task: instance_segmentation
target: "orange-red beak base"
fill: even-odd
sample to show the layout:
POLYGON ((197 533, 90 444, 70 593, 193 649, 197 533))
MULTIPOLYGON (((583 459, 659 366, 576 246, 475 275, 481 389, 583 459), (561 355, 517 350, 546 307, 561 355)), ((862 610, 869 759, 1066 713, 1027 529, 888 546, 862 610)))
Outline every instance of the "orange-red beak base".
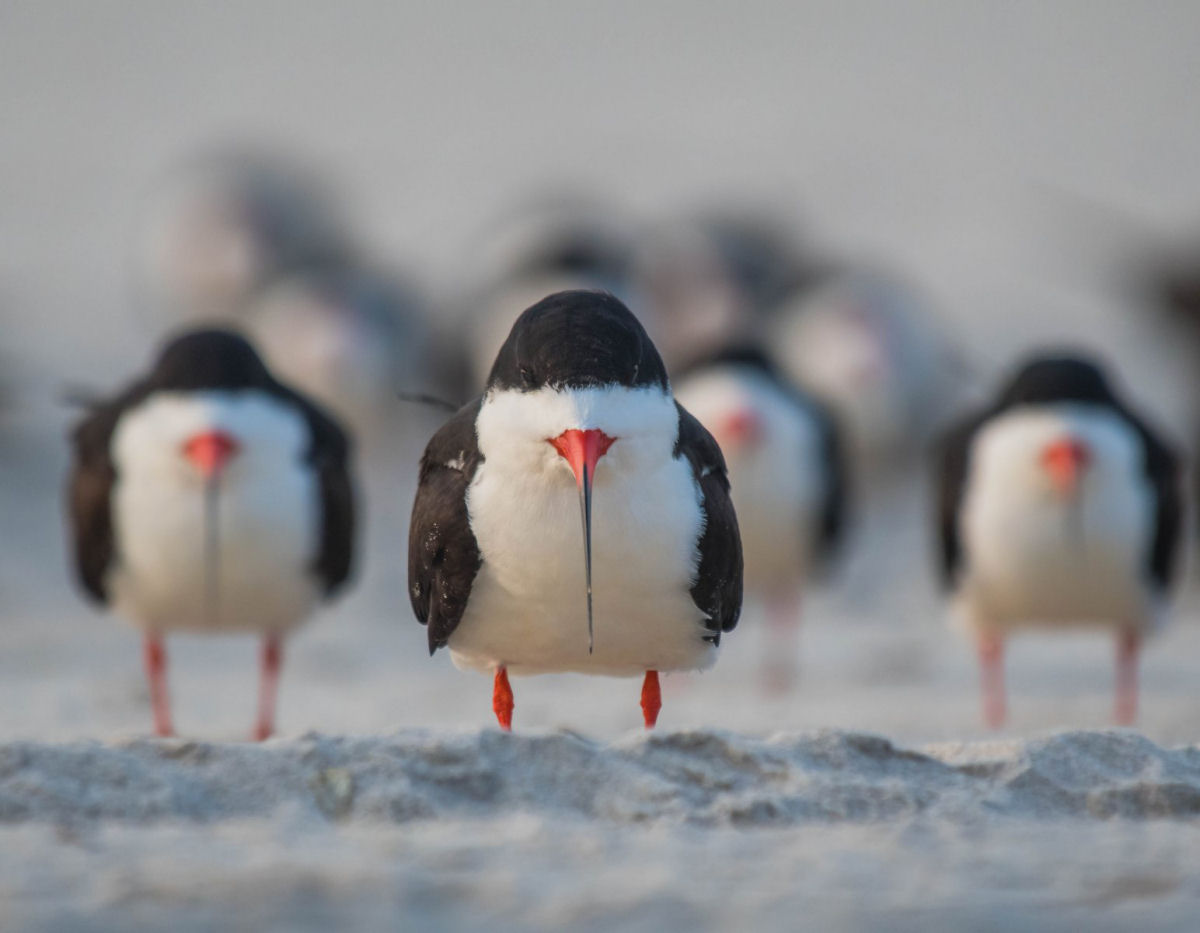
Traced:
POLYGON ((192 462, 204 477, 209 480, 219 476, 228 462, 239 451, 239 444, 230 434, 218 430, 198 434, 187 440, 183 447, 184 456, 192 462))
POLYGON ((1065 497, 1075 497, 1083 473, 1087 468, 1091 459, 1091 453, 1087 446, 1074 438, 1066 438, 1050 444, 1042 451, 1041 462, 1059 493, 1065 497))
POLYGON ((609 449, 616 439, 597 429, 580 430, 570 429, 549 441, 570 466, 580 487, 585 484, 585 472, 589 484, 593 475, 598 461, 609 449))

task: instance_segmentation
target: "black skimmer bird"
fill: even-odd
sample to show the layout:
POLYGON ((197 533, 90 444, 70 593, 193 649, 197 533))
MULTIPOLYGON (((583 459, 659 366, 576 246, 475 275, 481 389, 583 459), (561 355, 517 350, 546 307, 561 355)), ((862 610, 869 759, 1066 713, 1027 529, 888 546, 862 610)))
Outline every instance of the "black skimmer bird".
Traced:
POLYGON ((636 291, 643 304, 667 365, 672 372, 706 359, 726 346, 757 336, 760 314, 780 299, 801 271, 800 251, 783 225, 764 215, 729 212, 716 212, 671 220, 653 227, 641 237, 636 265, 636 291))
POLYGON ((353 238, 328 185, 319 174, 289 157, 263 149, 231 148, 195 156, 175 169, 151 199, 142 228, 136 257, 138 282, 146 307, 166 309, 176 318, 201 319, 236 315, 264 284, 285 273, 341 265, 356 252, 353 238))
POLYGON ((453 389, 441 379, 441 352, 417 291, 400 280, 356 266, 307 270, 280 277, 251 302, 240 321, 275 374, 330 409, 352 426, 359 441, 368 444, 382 434, 391 414, 397 410, 396 392, 416 388, 439 393, 453 389))
POLYGON ((1182 519, 1181 461, 1163 439, 1115 394, 1104 372, 1094 362, 1075 356, 1039 356, 1021 368, 992 404, 948 432, 941 447, 938 510, 943 578, 953 593, 959 615, 976 637, 982 667, 985 720, 995 728, 1004 723, 1003 646, 1007 636, 1024 627, 1090 624, 1109 627, 1117 637, 1116 722, 1129 725, 1136 716, 1136 670, 1141 641, 1161 620, 1175 569, 1182 519))
POLYGON ((344 587, 352 568, 355 510, 348 439, 335 421, 307 399, 273 378, 247 340, 228 331, 199 329, 167 343, 151 372, 108 401, 96 404, 73 431, 74 463, 67 492, 76 569, 84 589, 93 599, 124 616, 144 632, 145 659, 157 734, 172 734, 166 679, 165 635, 178 631, 262 633, 260 704, 254 736, 262 740, 273 732, 275 696, 284 636, 322 600, 344 587))
POLYGON ((456 666, 494 673, 494 710, 503 730, 511 727, 513 700, 508 676, 560 672, 643 677, 642 704, 646 728, 654 726, 661 705, 658 672, 703 669, 713 664, 721 635, 735 628, 742 602, 742 552, 724 461, 713 437, 672 397, 664 364, 642 326, 620 300, 600 292, 568 291, 545 298, 521 314, 497 356, 483 395, 459 411, 434 435, 424 453, 410 531, 409 588, 415 615, 427 627, 430 651, 448 646, 456 666))
MULTIPOLYGON (((702 422, 718 442, 727 462, 743 546, 746 592, 757 597, 767 609, 775 631, 786 634, 798 631, 801 591, 814 569, 828 560, 842 536, 846 507, 847 477, 837 425, 823 404, 789 384, 758 348, 731 347, 673 378, 675 397, 702 422)), ((795 647, 771 643, 764 669, 768 688, 775 690, 789 687, 796 675, 795 647)))
POLYGON ((931 324, 924 299, 911 286, 896 277, 866 266, 826 271, 805 282, 771 310, 765 332, 772 353, 790 379, 813 392, 833 408, 846 432, 848 444, 861 473, 867 474, 920 454, 933 431, 952 366, 950 354, 938 330, 931 324))

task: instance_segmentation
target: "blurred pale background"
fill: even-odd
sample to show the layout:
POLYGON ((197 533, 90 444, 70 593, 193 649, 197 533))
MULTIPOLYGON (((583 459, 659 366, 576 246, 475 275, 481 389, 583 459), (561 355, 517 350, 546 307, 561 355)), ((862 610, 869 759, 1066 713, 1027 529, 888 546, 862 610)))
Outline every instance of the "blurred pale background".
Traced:
MULTIPOLYGON (((131 245, 153 186, 175 162, 223 140, 253 140, 295 151, 331 175, 375 253, 401 265, 434 294, 451 292, 472 274, 479 229, 515 199, 562 181, 591 186, 646 218, 717 198, 766 205, 794 222, 805 240, 844 256, 878 258, 921 283, 980 386, 1022 349, 1046 341, 1083 343, 1107 352, 1138 399, 1188 442, 1195 408, 1188 352, 1121 287, 1127 265, 1193 228, 1200 203, 1200 123, 1193 119, 1200 82, 1200 9, 1195 4, 699 3, 526 4, 9 3, 0 3, 0 355, 13 399, 2 444, 0 586, 0 733, 55 737, 136 733, 149 725, 134 632, 95 615, 74 596, 65 570, 58 499, 70 412, 55 401, 64 384, 113 388, 146 363, 162 324, 132 302, 131 245)), ((753 625, 730 640, 729 664, 668 694, 664 725, 711 724, 761 731, 835 724, 922 739, 978 730, 971 651, 943 628, 925 550, 919 481, 887 513, 863 520, 839 584, 816 598, 804 635, 805 680, 791 699, 759 703, 751 680, 753 625)), ((304 630, 284 674, 282 730, 371 731, 412 724, 479 725, 489 722, 487 682, 428 659, 404 591, 404 529, 420 437, 370 479, 372 522, 363 588, 304 630)), ((1013 730, 1105 723, 1108 709, 1109 643, 1089 638, 1022 642, 1012 655, 1013 730)), ((180 728, 211 736, 235 735, 250 711, 255 663, 251 642, 209 644, 182 638, 173 656, 180 728)), ((1147 652, 1143 726, 1158 739, 1193 739, 1200 652, 1192 613, 1180 612, 1173 630, 1147 652)), ((572 723, 606 734, 636 724, 633 686, 574 678, 518 685, 518 719, 529 728, 572 723)))

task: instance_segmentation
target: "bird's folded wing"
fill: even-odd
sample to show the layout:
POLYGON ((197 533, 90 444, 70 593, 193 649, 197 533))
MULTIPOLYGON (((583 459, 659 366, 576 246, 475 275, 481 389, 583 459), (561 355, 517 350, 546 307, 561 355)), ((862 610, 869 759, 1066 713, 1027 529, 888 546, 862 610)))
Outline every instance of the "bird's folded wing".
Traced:
POLYGON ((420 477, 410 525, 409 550, 409 594, 416 618, 428 627, 428 641, 431 654, 445 645, 462 618, 482 558, 471 528, 467 509, 466 492, 481 460, 476 435, 475 423, 482 399, 465 406, 430 439, 421 461, 420 477))
POLYGON ((687 457, 703 495, 704 529, 699 543, 700 561, 696 579, 691 588, 692 600, 707 618, 707 626, 716 636, 735 627, 741 612, 743 581, 743 557, 737 520, 730 496, 730 487, 724 458, 717 443, 698 420, 677 403, 679 415, 679 431, 675 448, 675 455, 687 457))

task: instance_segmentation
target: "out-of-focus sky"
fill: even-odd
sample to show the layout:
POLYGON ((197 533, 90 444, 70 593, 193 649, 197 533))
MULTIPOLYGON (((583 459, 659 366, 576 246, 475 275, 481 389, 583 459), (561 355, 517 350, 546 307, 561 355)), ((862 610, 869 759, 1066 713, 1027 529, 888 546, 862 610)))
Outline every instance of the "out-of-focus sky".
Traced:
MULTIPOLYGON (((153 337, 128 309, 129 243, 149 190, 175 160, 223 139, 259 139, 294 147, 334 174, 379 250, 437 286, 452 284, 470 263, 471 236, 494 212, 547 182, 582 180, 645 212, 715 196, 747 196, 785 208, 822 244, 886 257, 924 280, 948 315, 968 321, 998 358, 1021 342, 1070 335, 1091 319, 1085 278, 1134 239, 1187 227, 1200 205, 1200 124, 1194 118, 1200 82, 1200 7, 1193 3, 558 3, 519 4, 39 2, 0 2, 0 299, 8 345, 26 346, 92 380, 107 381, 117 360, 143 359, 153 337)), ((1095 317, 1119 339, 1124 325, 1112 309, 1095 317)))

